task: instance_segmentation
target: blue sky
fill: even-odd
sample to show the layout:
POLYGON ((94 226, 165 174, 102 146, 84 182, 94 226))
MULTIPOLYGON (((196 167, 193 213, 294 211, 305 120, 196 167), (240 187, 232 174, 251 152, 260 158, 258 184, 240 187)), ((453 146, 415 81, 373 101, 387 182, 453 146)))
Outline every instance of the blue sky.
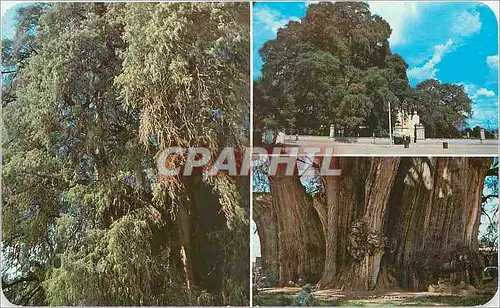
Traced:
MULTIPOLYGON (((474 116, 467 122, 472 126, 479 125, 488 128, 498 128, 498 22, 494 12, 487 6, 481 3, 463 2, 393 2, 369 1, 371 11, 381 16, 390 23, 393 32, 390 38, 392 51, 403 56, 409 65, 408 76, 412 85, 429 78, 434 78, 446 83, 462 84, 473 101, 474 116)), ((253 5, 253 62, 254 80, 259 77, 262 64, 258 51, 267 40, 276 38, 276 29, 284 26, 289 20, 299 20, 306 14, 308 2, 261 2, 253 5)))

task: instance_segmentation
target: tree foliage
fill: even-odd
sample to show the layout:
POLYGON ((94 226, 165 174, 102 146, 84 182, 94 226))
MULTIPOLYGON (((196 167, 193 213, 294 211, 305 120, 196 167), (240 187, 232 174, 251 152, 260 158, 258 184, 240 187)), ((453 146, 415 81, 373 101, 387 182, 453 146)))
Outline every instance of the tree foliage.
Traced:
POLYGON ((417 93, 417 97, 414 108, 418 111, 426 130, 426 135, 434 137, 458 137, 462 128, 466 125, 465 120, 472 115, 472 101, 467 95, 463 86, 452 84, 445 84, 441 83, 437 80, 428 80, 421 83, 416 86, 417 93))
POLYGON ((3 165, 2 208, 3 246, 2 283, 6 296, 15 304, 60 305, 119 305, 246 304, 248 299, 248 205, 244 182, 222 174, 212 177, 199 175, 163 178, 156 175, 156 153, 170 146, 205 146, 216 152, 225 145, 241 147, 248 143, 248 131, 242 128, 248 115, 249 27, 248 4, 170 3, 113 4, 95 3, 60 3, 51 5, 36 5, 19 11, 18 28, 14 38, 4 44, 2 70, 10 66, 17 71, 6 85, 11 96, 3 96, 3 165))
POLYGON ((316 133, 325 133, 331 123, 348 135, 356 133, 361 125, 376 133, 388 129, 387 112, 390 101, 393 118, 396 114, 395 109, 401 109, 411 114, 416 110, 423 113, 424 124, 429 124, 429 136, 455 135, 456 126, 471 114, 471 102, 461 87, 445 84, 430 89, 424 85, 440 83, 434 80, 425 81, 414 89, 410 87, 406 72, 409 66, 400 55, 391 52, 388 40, 391 34, 390 25, 381 17, 370 12, 368 3, 362 2, 315 3, 308 7, 307 12, 300 22, 291 21, 284 27, 278 30, 276 39, 266 42, 260 50, 260 55, 263 60, 262 75, 254 84, 255 128, 263 127, 268 119, 273 119, 289 130, 304 132, 311 129, 316 133))

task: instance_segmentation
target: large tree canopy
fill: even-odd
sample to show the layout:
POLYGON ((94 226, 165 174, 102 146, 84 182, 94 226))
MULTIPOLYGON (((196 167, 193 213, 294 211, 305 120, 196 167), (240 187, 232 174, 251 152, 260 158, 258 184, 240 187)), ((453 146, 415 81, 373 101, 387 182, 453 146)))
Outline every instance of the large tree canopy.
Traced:
POLYGON ((244 305, 248 303, 248 178, 235 179, 223 174, 211 177, 204 176, 201 170, 192 176, 160 177, 156 176, 156 154, 170 146, 204 146, 215 152, 227 145, 241 147, 248 144, 248 131, 243 128, 249 107, 249 4, 163 3, 106 4, 102 3, 62 3, 48 6, 37 5, 19 11, 18 29, 13 40, 3 42, 3 69, 15 71, 4 84, 3 109, 3 151, 2 220, 3 234, 2 283, 4 292, 11 302, 18 304, 55 305, 118 305, 219 304, 244 305))
POLYGON ((366 126, 369 130, 378 134, 388 129, 387 113, 389 101, 391 103, 392 117, 396 116, 395 107, 412 114, 415 109, 423 114, 424 124, 429 124, 429 136, 452 135, 456 132, 450 129, 460 125, 471 112, 471 102, 461 87, 443 84, 437 90, 424 86, 438 81, 431 81, 423 83, 415 89, 410 88, 406 72, 409 67, 402 57, 391 52, 388 40, 391 34, 390 25, 379 16, 371 13, 368 4, 363 2, 312 3, 308 8, 306 15, 300 22, 292 21, 278 31, 277 38, 266 42, 260 50, 260 55, 263 60, 262 75, 254 84, 254 120, 257 128, 264 126, 268 119, 272 119, 287 129, 302 131, 312 130, 316 133, 321 133, 332 124, 344 130, 345 134, 353 134, 362 126, 366 126))

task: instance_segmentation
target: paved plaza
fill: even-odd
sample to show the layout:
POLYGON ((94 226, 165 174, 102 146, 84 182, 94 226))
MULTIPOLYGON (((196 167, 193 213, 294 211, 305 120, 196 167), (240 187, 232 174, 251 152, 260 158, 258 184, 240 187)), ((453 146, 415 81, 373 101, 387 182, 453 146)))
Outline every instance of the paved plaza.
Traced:
POLYGON ((323 154, 326 148, 333 148, 333 154, 340 155, 347 155, 374 156, 381 155, 385 156, 389 155, 408 156, 448 156, 452 155, 477 156, 498 156, 499 151, 497 139, 488 139, 482 141, 478 139, 430 139, 420 140, 416 143, 412 142, 408 149, 401 145, 390 145, 389 138, 343 138, 331 139, 326 136, 299 136, 297 141, 295 136, 290 136, 286 135, 284 146, 286 152, 290 152, 290 149, 300 147, 299 153, 303 153, 305 148, 312 147, 320 147, 323 154), (443 145, 444 141, 448 143, 448 148, 444 150, 443 145))

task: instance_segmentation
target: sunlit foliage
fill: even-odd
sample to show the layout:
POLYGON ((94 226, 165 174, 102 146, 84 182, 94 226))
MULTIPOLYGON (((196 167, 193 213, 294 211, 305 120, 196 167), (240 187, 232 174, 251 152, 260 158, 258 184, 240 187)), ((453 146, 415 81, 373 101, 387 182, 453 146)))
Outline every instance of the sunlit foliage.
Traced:
POLYGON ((248 208, 240 181, 222 174, 212 179, 198 175, 165 179, 156 177, 156 154, 168 146, 206 146, 214 153, 224 146, 242 147, 248 143, 248 131, 244 128, 249 110, 249 27, 248 4, 172 3, 58 3, 51 5, 36 5, 20 10, 15 38, 2 43, 3 60, 1 69, 15 70, 2 90, 10 94, 3 97, 3 153, 2 220, 3 234, 2 283, 4 292, 11 302, 18 304, 55 305, 150 305, 217 304, 246 305, 248 300, 248 208), (187 208, 188 218, 181 221, 179 211, 187 208))

